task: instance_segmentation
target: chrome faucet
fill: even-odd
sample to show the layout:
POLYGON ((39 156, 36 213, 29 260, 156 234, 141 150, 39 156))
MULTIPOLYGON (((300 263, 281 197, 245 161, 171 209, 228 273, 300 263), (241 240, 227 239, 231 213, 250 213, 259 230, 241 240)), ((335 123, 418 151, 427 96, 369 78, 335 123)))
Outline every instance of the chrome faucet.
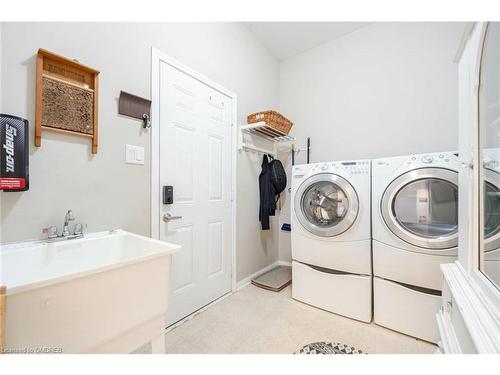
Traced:
POLYGON ((68 210, 65 216, 63 227, 62 236, 65 237, 69 236, 70 235, 69 228, 69 221, 74 221, 75 219, 72 210, 68 210))
POLYGON ((58 241, 68 239, 74 239, 83 237, 83 225, 80 223, 76 223, 74 229, 73 234, 70 233, 69 226, 69 222, 75 220, 72 210, 68 210, 65 216, 63 225, 63 229, 61 235, 59 235, 56 226, 51 226, 47 228, 44 228, 42 232, 47 235, 47 241, 58 241))

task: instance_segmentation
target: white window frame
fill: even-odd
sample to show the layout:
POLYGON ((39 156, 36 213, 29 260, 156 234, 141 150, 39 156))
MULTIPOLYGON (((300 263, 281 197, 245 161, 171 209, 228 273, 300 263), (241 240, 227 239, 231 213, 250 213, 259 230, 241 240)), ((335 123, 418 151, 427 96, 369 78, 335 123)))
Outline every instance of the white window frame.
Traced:
MULTIPOLYGON (((482 209, 482 187, 481 180, 483 173, 481 166, 479 136, 479 99, 481 64, 488 22, 479 22, 472 25, 468 25, 459 54, 459 59, 465 45, 473 39, 472 48, 477 41, 477 50, 468 50, 474 55, 462 57, 473 59, 470 67, 473 79, 473 85, 465 84, 459 89, 468 91, 459 93, 469 98, 460 104, 470 106, 471 117, 466 110, 461 112, 462 121, 466 121, 466 132, 461 129, 460 138, 467 141, 471 155, 460 155, 464 168, 471 168, 472 182, 469 186, 467 197, 470 201, 467 210, 467 217, 460 219, 461 225, 468 221, 467 230, 460 233, 463 237, 459 243, 459 260, 455 263, 442 266, 444 277, 443 307, 438 315, 438 320, 442 341, 447 341, 448 351, 453 353, 470 352, 470 342, 474 348, 474 352, 483 353, 500 353, 500 292, 496 287, 480 270, 480 249, 479 244, 482 222, 481 218, 484 213, 482 209), (466 327, 455 327, 451 318, 452 314, 458 314, 466 327), (458 345, 452 344, 455 340, 458 345)), ((463 148, 460 152, 465 153, 463 148)))
POLYGON ((481 77, 481 69, 485 40, 489 22, 483 22, 476 25, 480 28, 480 42, 477 54, 475 73, 474 98, 474 125, 473 154, 473 163, 474 181, 472 195, 472 213, 474 217, 471 234, 475 245, 470 250, 472 254, 469 258, 469 265, 468 272, 477 288, 478 296, 483 299, 485 304, 490 306, 492 314, 500 321, 500 291, 480 270, 480 260, 483 256, 480 252, 480 234, 484 231, 482 219, 484 214, 483 195, 483 188, 484 172, 482 165, 480 146, 480 115, 479 108, 481 77))

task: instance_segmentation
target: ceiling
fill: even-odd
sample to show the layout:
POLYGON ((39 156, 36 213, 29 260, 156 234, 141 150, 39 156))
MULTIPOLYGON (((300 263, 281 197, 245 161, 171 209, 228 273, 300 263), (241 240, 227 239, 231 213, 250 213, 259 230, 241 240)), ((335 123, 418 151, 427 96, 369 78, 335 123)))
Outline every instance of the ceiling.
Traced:
POLYGON ((370 24, 369 22, 246 22, 245 24, 263 43, 274 56, 279 60, 284 60, 302 52, 347 34, 360 28, 370 24))

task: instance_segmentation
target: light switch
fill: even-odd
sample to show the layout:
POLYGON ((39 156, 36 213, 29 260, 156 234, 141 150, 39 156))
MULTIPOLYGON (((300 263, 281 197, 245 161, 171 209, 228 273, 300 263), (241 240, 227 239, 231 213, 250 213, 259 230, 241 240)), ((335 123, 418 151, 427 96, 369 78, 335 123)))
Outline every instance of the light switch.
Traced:
POLYGON ((126 144, 126 163, 133 164, 138 164, 143 165, 144 163, 144 147, 126 144))

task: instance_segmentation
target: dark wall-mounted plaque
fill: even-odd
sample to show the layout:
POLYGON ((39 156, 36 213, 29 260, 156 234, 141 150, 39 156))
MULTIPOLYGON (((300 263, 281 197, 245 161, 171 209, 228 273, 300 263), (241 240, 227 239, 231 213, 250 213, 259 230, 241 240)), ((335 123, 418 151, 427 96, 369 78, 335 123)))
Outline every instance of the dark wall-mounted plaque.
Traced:
POLYGON ((151 108, 151 101, 147 99, 125 92, 121 90, 119 100, 119 114, 125 115, 143 121, 145 127, 149 127, 150 114, 151 108))

